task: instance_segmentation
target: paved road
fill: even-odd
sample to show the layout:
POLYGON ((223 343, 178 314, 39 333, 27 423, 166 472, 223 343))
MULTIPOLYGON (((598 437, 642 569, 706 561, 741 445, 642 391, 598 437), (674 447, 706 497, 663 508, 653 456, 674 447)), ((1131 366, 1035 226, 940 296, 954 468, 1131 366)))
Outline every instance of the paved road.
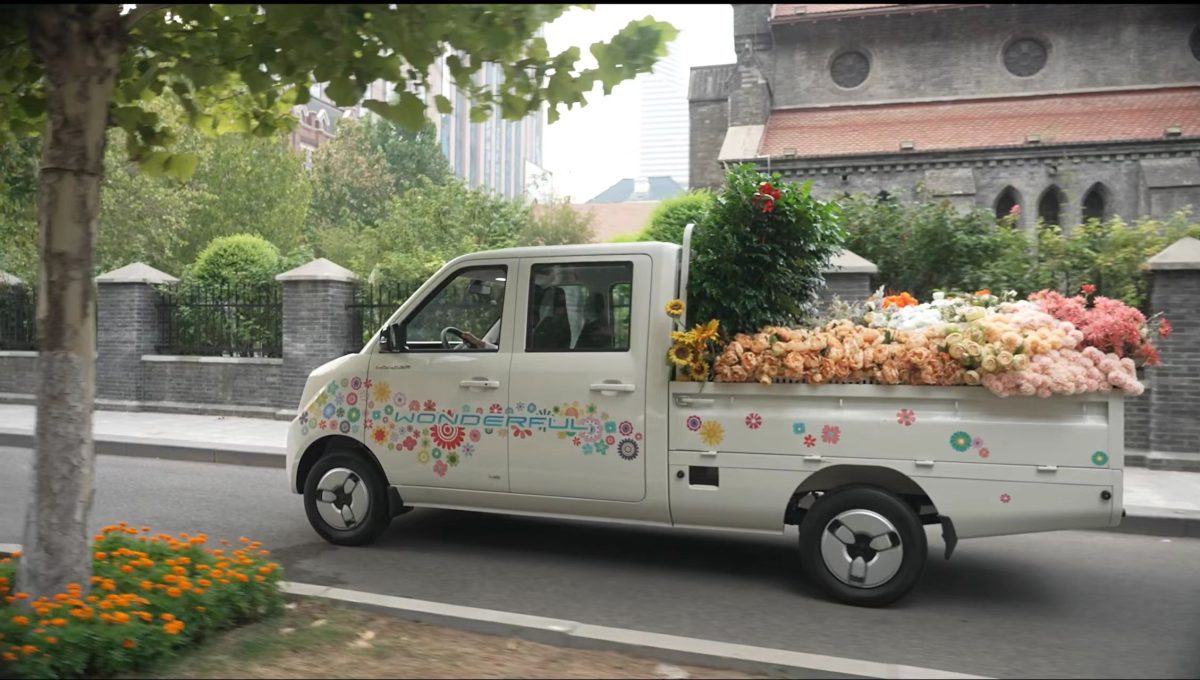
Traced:
MULTIPOLYGON (((1200 677, 1200 540, 1086 532, 1067 532, 964 541, 950 563, 933 554, 918 590, 891 608, 873 611, 828 603, 799 576, 794 534, 767 536, 631 527, 420 509, 396 520, 378 545, 354 549, 333 547, 318 539, 307 524, 299 497, 286 492, 282 470, 105 456, 99 459, 94 526, 123 520, 165 531, 205 531, 211 536, 249 536, 263 541, 284 564, 286 579, 643 630, 1000 677, 1200 677)), ((20 542, 30 468, 29 451, 0 448, 0 542, 20 542)), ((930 529, 931 547, 940 552, 941 542, 930 529)))

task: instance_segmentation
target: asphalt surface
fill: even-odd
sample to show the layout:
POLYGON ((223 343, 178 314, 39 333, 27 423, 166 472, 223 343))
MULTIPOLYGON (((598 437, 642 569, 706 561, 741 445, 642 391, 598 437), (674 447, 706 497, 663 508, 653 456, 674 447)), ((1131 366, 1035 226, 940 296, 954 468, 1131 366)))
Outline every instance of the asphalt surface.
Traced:
MULTIPOLYGON (((205 532, 211 537, 260 539, 285 566, 285 579, 455 604, 576 620, 596 624, 997 677, 1200 677, 1200 540, 1093 532, 1062 532, 962 541, 950 562, 941 558, 942 542, 930 527, 930 557, 923 580, 907 598, 887 609, 861 609, 830 603, 800 576, 794 530, 780 536, 635 527, 421 509, 397 519, 378 544, 363 548, 339 548, 321 541, 307 524, 300 497, 287 492, 283 470, 106 456, 98 458, 94 528, 122 520, 168 532, 205 532)), ((20 543, 31 469, 29 450, 0 448, 0 543, 20 543)))

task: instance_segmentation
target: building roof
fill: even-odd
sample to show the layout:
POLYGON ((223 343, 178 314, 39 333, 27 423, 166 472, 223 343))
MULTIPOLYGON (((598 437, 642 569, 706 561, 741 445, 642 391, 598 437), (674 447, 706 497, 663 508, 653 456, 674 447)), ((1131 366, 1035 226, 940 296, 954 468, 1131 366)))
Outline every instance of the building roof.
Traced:
POLYGON ((1200 137, 1200 86, 1167 88, 913 103, 843 106, 780 110, 771 112, 759 150, 760 155, 810 157, 825 157, 901 153, 901 142, 912 142, 914 152, 1006 147, 1031 147, 1034 136, 1039 146, 1097 142, 1163 140, 1167 128, 1180 128, 1177 137, 1200 137))
POLYGON ((771 24, 806 22, 827 19, 839 19, 851 17, 932 11, 954 7, 987 6, 976 4, 916 4, 883 3, 879 4, 773 4, 770 19, 771 24))
POLYGON ((732 77, 736 69, 736 64, 725 64, 700 67, 693 67, 690 72, 688 97, 689 101, 725 100, 729 97, 732 83, 732 77))
POLYGON ((648 187, 646 191, 638 192, 637 187, 637 182, 631 178, 622 179, 589 201, 590 204, 639 202, 655 202, 676 196, 685 192, 684 188, 669 176, 648 177, 648 187))

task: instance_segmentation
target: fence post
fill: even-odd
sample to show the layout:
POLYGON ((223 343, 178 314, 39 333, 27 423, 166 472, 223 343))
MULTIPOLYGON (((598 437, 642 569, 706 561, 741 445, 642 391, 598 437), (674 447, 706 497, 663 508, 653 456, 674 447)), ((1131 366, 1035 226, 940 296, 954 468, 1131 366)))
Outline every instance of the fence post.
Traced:
POLYGON ((360 343, 351 341, 354 331, 350 313, 346 306, 353 302, 355 274, 323 257, 275 277, 283 286, 283 347, 282 392, 279 403, 282 409, 294 411, 299 402, 305 381, 312 370, 329 361, 343 355, 347 347, 360 343))
POLYGON ((826 283, 819 293, 819 298, 822 308, 830 303, 834 295, 849 303, 864 301, 871 293, 871 277, 878 274, 878 268, 875 264, 848 250, 842 250, 832 260, 829 267, 822 271, 826 283))
MULTIPOLYGON (((1181 459, 1177 466, 1172 462, 1171 467, 1200 471, 1200 423, 1195 410, 1200 401, 1200 308, 1197 303, 1200 298, 1200 240, 1185 237, 1147 261, 1152 275, 1151 310, 1163 312, 1173 327, 1173 333, 1167 339, 1155 339, 1161 354, 1162 368, 1151 369, 1150 451, 1177 454, 1171 459, 1181 459)), ((1157 461, 1152 458, 1149 463, 1152 468, 1157 461)))
POLYGON ((97 398, 131 402, 143 401, 143 381, 141 357, 146 354, 154 354, 159 333, 157 307, 158 295, 152 286, 177 283, 178 279, 145 264, 137 262, 96 277, 97 291, 97 398))

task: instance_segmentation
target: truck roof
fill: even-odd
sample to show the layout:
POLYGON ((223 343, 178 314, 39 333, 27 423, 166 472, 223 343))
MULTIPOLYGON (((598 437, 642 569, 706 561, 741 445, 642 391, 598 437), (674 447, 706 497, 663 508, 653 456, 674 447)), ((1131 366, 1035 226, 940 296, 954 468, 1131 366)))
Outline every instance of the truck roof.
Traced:
POLYGON ((677 244, 658 242, 630 242, 626 243, 603 243, 549 246, 537 246, 510 248, 478 252, 460 256, 451 261, 449 265, 476 259, 495 258, 545 257, 562 256, 613 255, 645 254, 651 256, 674 258, 682 248, 677 244))

